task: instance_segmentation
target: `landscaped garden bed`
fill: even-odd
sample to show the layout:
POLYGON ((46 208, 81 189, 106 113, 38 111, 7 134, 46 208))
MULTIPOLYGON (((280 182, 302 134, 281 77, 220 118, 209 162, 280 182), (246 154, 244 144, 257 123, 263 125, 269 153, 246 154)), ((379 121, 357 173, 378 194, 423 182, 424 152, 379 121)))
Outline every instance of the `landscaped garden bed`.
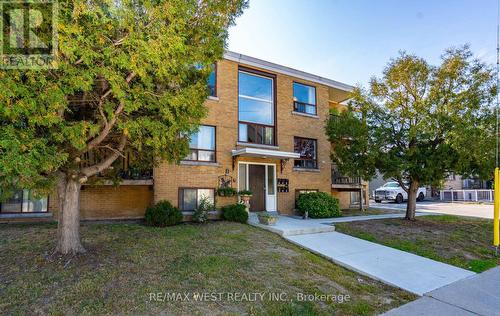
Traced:
POLYGON ((481 272, 500 264, 500 258, 494 257, 494 251, 491 247, 493 227, 492 220, 444 215, 418 216, 416 221, 412 222, 401 219, 386 219, 362 221, 336 224, 336 231, 419 255, 425 257, 450 264, 476 272, 481 272))
POLYGON ((55 224, 0 224, 0 314, 23 314, 44 313, 67 314, 158 314, 162 312, 173 315, 184 314, 263 314, 288 315, 345 314, 349 315, 376 314, 413 300, 416 296, 347 270, 291 244, 275 234, 243 224, 220 221, 206 224, 183 224, 176 226, 157 228, 137 224, 83 225, 81 229, 87 254, 73 257, 52 256, 49 251, 54 245, 57 228, 55 224), (288 301, 273 300, 239 301, 226 299, 214 301, 159 300, 152 293, 285 293, 288 301), (349 300, 342 303, 317 300, 298 302, 296 298, 297 293, 349 296, 349 300))

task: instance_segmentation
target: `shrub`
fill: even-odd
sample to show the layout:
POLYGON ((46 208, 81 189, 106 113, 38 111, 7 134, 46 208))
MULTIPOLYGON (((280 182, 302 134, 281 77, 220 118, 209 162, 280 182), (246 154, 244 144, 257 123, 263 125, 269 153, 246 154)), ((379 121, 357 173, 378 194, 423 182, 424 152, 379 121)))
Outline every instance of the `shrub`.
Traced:
POLYGON ((217 194, 220 196, 231 197, 237 194, 237 190, 231 187, 221 187, 217 189, 217 194))
POLYGON ((314 218, 320 218, 337 217, 341 216, 338 199, 335 198, 328 194, 324 192, 312 192, 300 194, 297 200, 297 204, 299 211, 303 214, 307 211, 309 217, 314 218))
POLYGON ((248 214, 246 210, 245 205, 240 203, 235 203, 237 204, 228 205, 221 208, 222 214, 223 219, 230 221, 238 222, 243 223, 247 223, 248 219, 248 214))
POLYGON ((253 194, 252 191, 248 190, 242 190, 237 193, 240 195, 246 195, 251 196, 253 194))
POLYGON ((181 211, 175 207, 168 201, 160 201, 155 205, 147 208, 145 215, 145 220, 147 225, 151 226, 162 227, 175 225, 181 222, 183 218, 181 211))
POLYGON ((208 219, 209 212, 213 210, 215 207, 208 197, 204 196, 202 196, 200 200, 199 205, 195 211, 193 215, 193 221, 200 223, 205 223, 208 219))

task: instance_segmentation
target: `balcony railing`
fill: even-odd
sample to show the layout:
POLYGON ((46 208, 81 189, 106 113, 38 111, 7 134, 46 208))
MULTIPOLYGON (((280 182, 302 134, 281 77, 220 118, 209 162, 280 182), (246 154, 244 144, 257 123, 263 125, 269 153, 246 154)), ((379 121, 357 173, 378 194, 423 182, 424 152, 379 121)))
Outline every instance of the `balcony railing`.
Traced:
POLYGON ((342 175, 339 171, 335 170, 332 170, 332 184, 345 185, 360 185, 361 183, 361 178, 359 177, 350 177, 342 175))

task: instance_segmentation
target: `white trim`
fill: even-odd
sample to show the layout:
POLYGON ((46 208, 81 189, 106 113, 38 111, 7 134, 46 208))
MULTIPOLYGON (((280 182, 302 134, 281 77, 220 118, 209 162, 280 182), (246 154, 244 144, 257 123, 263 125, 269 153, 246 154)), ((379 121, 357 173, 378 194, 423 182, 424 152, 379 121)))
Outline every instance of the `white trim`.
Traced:
POLYGON ((353 91, 354 87, 350 85, 333 80, 284 66, 266 61, 256 58, 241 54, 226 50, 224 54, 225 59, 248 65, 292 76, 296 78, 318 83, 348 92, 353 91))
POLYGON ((267 145, 263 144, 253 143, 241 142, 239 141, 235 144, 238 146, 250 147, 261 148, 269 149, 274 150, 279 150, 279 146, 267 145))
POLYGON ((296 111, 291 111, 292 115, 294 115, 306 117, 312 118, 319 119, 319 116, 317 115, 305 113, 296 111))
POLYGON ((219 101, 219 97, 215 96, 208 96, 208 98, 206 99, 214 101, 219 101))
POLYGON ((250 96, 239 94, 238 97, 241 98, 251 100, 267 103, 273 104, 273 101, 271 100, 264 99, 250 96))
POLYGON ((232 156, 247 156, 262 157, 266 157, 284 159, 297 159, 301 157, 299 153, 280 151, 264 149, 256 148, 250 148, 245 148, 232 150, 232 156))

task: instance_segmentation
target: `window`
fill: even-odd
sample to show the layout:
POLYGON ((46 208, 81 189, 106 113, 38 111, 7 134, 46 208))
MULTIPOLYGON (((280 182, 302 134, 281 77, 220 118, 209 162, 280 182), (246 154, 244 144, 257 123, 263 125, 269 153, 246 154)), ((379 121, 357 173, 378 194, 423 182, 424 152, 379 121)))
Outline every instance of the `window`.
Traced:
POLYGON ((189 146, 190 151, 188 155, 184 160, 192 161, 215 162, 216 158, 215 145, 215 134, 216 134, 214 126, 203 125, 199 127, 198 132, 191 135, 189 146))
POLYGON ((315 87, 302 84, 294 82, 293 84, 294 104, 294 111, 299 112, 315 115, 317 114, 316 105, 316 89, 315 87))
POLYGON ((183 188, 179 190, 179 207, 181 211, 194 211, 198 206, 203 196, 208 197, 212 204, 214 204, 214 189, 196 188, 183 188))
POLYGON ((298 137, 294 137, 294 152, 300 154, 300 159, 295 159, 294 163, 294 167, 300 168, 313 169, 317 169, 317 141, 314 139, 302 138, 298 137))
POLYGON ((239 119, 239 141, 244 142, 271 145, 275 145, 274 128, 274 118, 275 114, 274 103, 274 78, 268 76, 260 75, 240 70, 238 80, 239 80, 238 97, 239 119))
POLYGON ((217 69, 216 64, 212 65, 212 70, 208 79, 207 85, 209 90, 209 95, 213 97, 216 97, 217 93, 216 85, 217 69))
POLYGON ((39 198, 35 198, 30 190, 25 189, 23 190, 15 190, 13 195, 8 199, 0 203, 0 213, 24 213, 43 212, 47 212, 48 204, 48 197, 39 198))

